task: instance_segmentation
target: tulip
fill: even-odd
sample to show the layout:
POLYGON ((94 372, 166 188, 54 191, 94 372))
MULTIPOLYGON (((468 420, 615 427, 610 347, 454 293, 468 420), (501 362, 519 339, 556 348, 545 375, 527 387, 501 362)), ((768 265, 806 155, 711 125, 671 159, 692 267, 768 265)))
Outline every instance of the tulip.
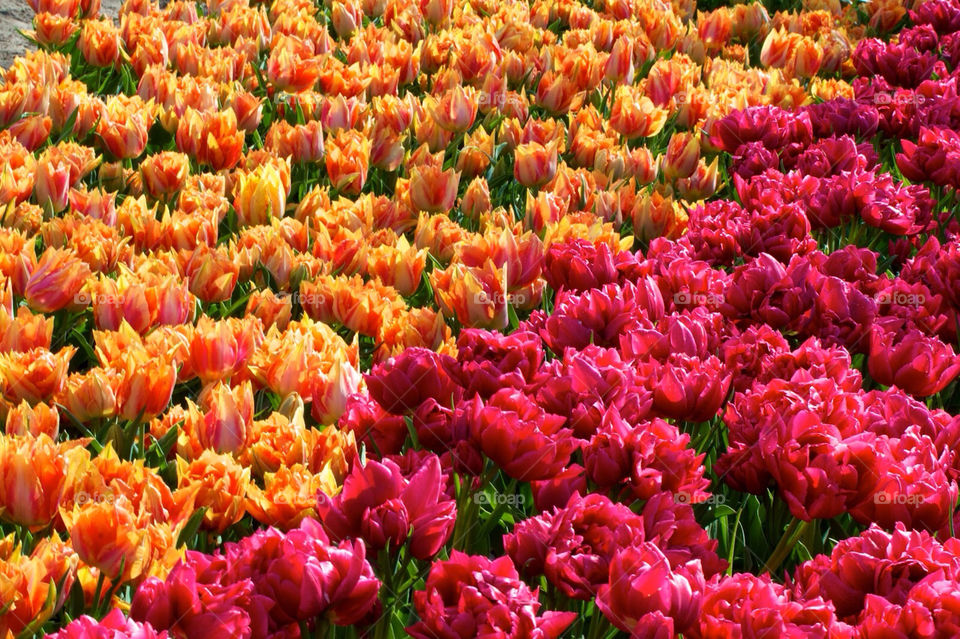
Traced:
POLYGON ((323 131, 320 121, 314 120, 302 125, 292 126, 284 120, 279 120, 273 124, 267 132, 265 148, 274 152, 281 157, 288 157, 298 163, 308 163, 319 162, 324 156, 323 131))
POLYGON ((681 178, 688 178, 696 171, 700 157, 700 144, 699 139, 696 135, 686 132, 677 132, 672 135, 662 161, 662 172, 668 181, 672 181, 681 178))
POLYGON ((67 346, 54 353, 42 348, 38 348, 22 353, 12 353, 0 354, 0 379, 3 383, 3 397, 15 403, 26 401, 32 405, 53 398, 63 387, 70 362, 77 349, 67 346))
POLYGON ((372 397, 389 413, 400 415, 414 411, 428 399, 432 399, 445 406, 451 405, 458 395, 458 388, 455 381, 446 372, 445 365, 449 365, 450 358, 422 348, 411 348, 403 351, 400 355, 373 367, 370 373, 365 376, 366 383, 372 397))
POLYGON ((111 416, 115 414, 117 407, 117 402, 115 392, 106 373, 101 369, 94 368, 84 373, 73 374, 67 377, 63 388, 56 401, 67 409, 72 417, 82 423, 87 423, 93 420, 111 416))
POLYGON ((320 473, 313 473, 302 464, 283 465, 275 472, 263 474, 264 487, 262 491, 256 484, 250 483, 247 489, 246 509, 253 518, 265 525, 275 526, 284 530, 295 528, 305 519, 315 517, 318 494, 331 495, 339 491, 339 485, 330 469, 326 466, 320 473))
POLYGON ((501 329, 507 326, 509 318, 507 306, 506 267, 498 269, 489 259, 482 267, 465 267, 461 265, 453 265, 442 271, 433 271, 429 277, 437 303, 443 313, 448 316, 455 316, 463 326, 479 328, 501 329))
POLYGON ((444 171, 438 168, 430 166, 412 168, 410 180, 410 198, 413 208, 417 211, 423 211, 429 213, 447 213, 453 208, 457 195, 461 173, 452 169, 444 171))
POLYGON ((39 403, 32 407, 24 400, 20 405, 11 409, 7 414, 5 432, 9 435, 24 435, 28 434, 35 437, 44 434, 56 441, 59 430, 59 414, 58 410, 43 403, 39 403))
POLYGON ((197 434, 197 440, 201 446, 219 453, 237 453, 245 449, 251 442, 253 414, 253 393, 251 385, 247 380, 233 389, 221 382, 213 386, 206 397, 207 411, 197 434))
POLYGON ((120 381, 116 391, 117 405, 117 415, 128 421, 139 420, 144 421, 152 419, 164 411, 171 399, 177 376, 174 362, 164 362, 151 358, 147 361, 137 361, 137 359, 149 357, 145 355, 131 357, 125 368, 120 373, 120 381))
POLYGON ((51 639, 83 639, 89 637, 135 637, 139 639, 164 639, 165 633, 155 631, 149 623, 141 624, 135 621, 126 619, 120 609, 115 608, 99 621, 92 617, 85 615, 80 616, 57 632, 50 635, 51 639))
POLYGON ((67 485, 67 479, 82 462, 89 459, 89 453, 77 446, 77 442, 57 444, 46 434, 13 436, 8 434, 0 437, 0 519, 38 531, 50 524, 57 515, 60 499, 67 485))
POLYGON ((705 585, 702 569, 699 560, 693 560, 685 564, 673 565, 657 544, 646 542, 625 548, 616 554, 610 564, 610 575, 608 584, 601 587, 596 600, 599 609, 613 624, 622 630, 643 636, 647 633, 652 636, 664 629, 671 635, 675 632, 688 633, 697 621, 700 607, 700 598, 705 585))
POLYGON ((478 176, 472 180, 465 191, 462 199, 460 205, 461 210, 468 219, 477 220, 481 217, 481 215, 490 211, 492 207, 488 183, 484 178, 478 176))
POLYGON ((223 302, 231 297, 239 277, 239 269, 224 249, 210 249, 203 243, 194 250, 189 261, 184 269, 189 283, 189 290, 202 301, 208 303, 223 302))
POLYGON ((514 175, 515 179, 527 188, 539 188, 552 180, 557 173, 557 142, 553 141, 544 146, 535 142, 518 145, 515 150, 514 175))
POLYGON ((77 45, 86 62, 95 67, 109 67, 114 65, 120 57, 120 33, 116 26, 110 20, 85 20, 77 45))
POLYGON ((447 92, 437 101, 428 103, 426 107, 436 124, 445 130, 455 133, 464 133, 470 129, 476 118, 478 107, 475 94, 466 90, 459 84, 447 92))
POLYGON ((189 490, 197 486, 195 508, 206 507, 203 518, 204 528, 220 534, 230 526, 238 522, 245 514, 245 497, 250 478, 250 469, 241 467, 231 456, 216 453, 206 449, 201 456, 191 462, 178 457, 177 462, 178 488, 189 490))
POLYGON ((609 122, 611 127, 626 139, 634 139, 640 137, 650 137, 660 132, 665 124, 668 114, 666 110, 656 106, 646 95, 638 96, 631 88, 624 86, 619 86, 614 97, 609 122))
POLYGON ((46 249, 26 282, 23 294, 29 306, 36 311, 44 313, 51 313, 64 308, 76 309, 85 306, 85 300, 80 292, 83 285, 90 274, 90 268, 70 250, 50 247, 46 249))
POLYGON ((708 166, 703 158, 697 163, 695 171, 687 178, 678 179, 677 184, 678 191, 683 198, 689 201, 694 201, 704 199, 714 194, 717 188, 719 159, 717 156, 708 166))
POLYGON ((60 510, 73 548, 84 563, 101 571, 108 578, 121 582, 142 577, 148 569, 151 555, 151 539, 148 531, 139 526, 127 500, 123 496, 110 501, 92 501, 81 506, 75 505, 72 510, 60 510))
POLYGON ((69 190, 72 185, 70 167, 66 161, 50 159, 45 153, 37 164, 35 191, 37 202, 52 213, 59 213, 67 206, 69 190))
POLYGON ((517 390, 506 388, 496 392, 486 403, 476 398, 456 410, 469 425, 471 436, 487 456, 512 477, 524 481, 545 479, 554 475, 569 462, 570 455, 577 447, 568 429, 563 428, 566 420, 543 410, 528 396, 517 390))
POLYGON ((871 376, 881 384, 895 385, 913 396, 924 397, 938 393, 960 374, 960 360, 954 352, 952 347, 935 337, 929 337, 914 328, 902 335, 875 325, 870 332, 870 348, 867 364, 871 376))
POLYGON ((275 326, 280 330, 285 330, 289 324, 292 312, 292 304, 290 296, 286 295, 279 296, 268 289, 264 290, 256 289, 249 296, 244 315, 257 317, 266 329, 275 326))
POLYGON ((183 188, 190 174, 189 159, 185 154, 169 151, 165 151, 147 157, 141 162, 139 168, 144 190, 151 197, 157 200, 167 201, 183 188))
POLYGON ((363 378, 361 373, 342 357, 338 357, 327 375, 316 379, 312 400, 311 411, 312 416, 321 424, 333 424, 337 422, 346 409, 348 397, 359 391, 363 378))
POLYGON ((279 172, 273 167, 269 165, 262 165, 251 173, 242 173, 239 178, 239 184, 236 189, 234 206, 240 226, 250 226, 266 224, 274 217, 278 218, 283 217, 286 205, 286 191, 279 172))
POLYGON ((439 458, 431 454, 419 469, 408 478, 403 477, 398 466, 389 459, 383 463, 368 461, 365 466, 356 465, 350 475, 345 479, 343 489, 336 497, 330 498, 321 494, 318 500, 317 511, 320 520, 333 541, 360 536, 373 551, 385 548, 395 548, 409 541, 411 553, 418 559, 427 560, 434 556, 450 537, 456 518, 455 502, 441 493, 442 484, 439 458))
POLYGON ((347 195, 357 195, 361 192, 366 181, 369 166, 371 149, 371 141, 362 133, 350 130, 338 132, 329 143, 325 160, 326 171, 335 189, 347 195))
POLYGON ((414 294, 420 285, 429 252, 425 249, 418 249, 410 245, 405 236, 401 236, 394 246, 384 245, 371 249, 367 255, 367 273, 378 278, 383 283, 396 289, 401 295, 408 297, 414 294))
POLYGON ((615 41, 604 68, 604 78, 613 84, 632 85, 635 71, 633 55, 634 49, 634 40, 626 36, 622 36, 615 41))
POLYGON ((286 46, 286 42, 292 41, 296 36, 286 36, 283 44, 278 44, 272 48, 267 61, 267 79, 277 90, 295 93, 309 90, 314 87, 321 71, 321 67, 313 57, 307 53, 309 49, 304 42, 300 41, 293 46, 286 46))
POLYGON ((20 306, 17 310, 15 319, 10 317, 6 308, 0 309, 0 353, 9 352, 26 352, 36 348, 49 350, 52 340, 53 318, 31 313, 28 308, 20 306))
POLYGON ((559 637, 576 618, 576 613, 547 611, 537 615, 540 606, 536 591, 532 591, 520 580, 516 569, 507 556, 493 560, 480 556, 472 556, 453 550, 449 560, 434 562, 422 590, 414 591, 413 600, 419 621, 404 630, 415 639, 430 639, 441 636, 456 639, 479 636, 509 635, 524 627, 529 635, 551 639, 559 637))
POLYGON ((148 130, 153 121, 154 106, 152 102, 145 103, 138 96, 130 97, 119 95, 108 100, 97 127, 97 133, 105 150, 115 158, 119 160, 138 157, 146 147, 148 130))

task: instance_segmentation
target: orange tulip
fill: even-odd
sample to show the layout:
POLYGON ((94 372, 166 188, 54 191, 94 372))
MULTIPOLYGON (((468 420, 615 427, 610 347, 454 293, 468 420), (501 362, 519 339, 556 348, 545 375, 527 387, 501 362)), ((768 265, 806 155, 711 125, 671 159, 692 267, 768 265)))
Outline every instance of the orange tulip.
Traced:
POLYGON ((74 441, 57 444, 46 433, 36 436, 25 434, 20 436, 0 435, 0 518, 15 524, 26 526, 35 531, 48 526, 55 518, 71 467, 89 459, 89 453, 82 447, 83 441, 74 441))
POLYGON ((809 38, 805 37, 798 40, 791 57, 786 66, 786 71, 797 78, 806 79, 810 78, 816 75, 820 68, 823 60, 824 54, 823 50, 819 44, 809 38))
MULTIPOLYGON (((11 548, 9 552, 0 553, 0 599, 4 604, 0 611, 0 637, 11 639, 16 636, 31 636, 58 611, 65 601, 70 590, 74 584, 78 561, 76 556, 67 545, 55 538, 46 537, 39 540, 30 556, 23 555, 21 547, 11 548)), ((3 544, 12 546, 12 534, 9 544, 5 544, 6 540, 0 540, 3 544)))
POLYGON ((101 369, 95 368, 83 373, 79 373, 68 376, 63 388, 57 397, 57 403, 65 407, 72 417, 83 423, 114 415, 116 411, 117 402, 114 388, 106 372, 101 369))
POLYGON ((545 146, 535 142, 518 145, 515 150, 514 175, 515 179, 527 188, 537 188, 546 184, 556 176, 558 159, 557 152, 557 143, 554 139, 545 146))
POLYGON ((99 20, 85 20, 78 43, 78 48, 86 61, 94 67, 106 67, 113 66, 120 57, 120 36, 119 31, 112 21, 105 19, 99 20))
POLYGON ((33 24, 34 30, 31 35, 37 42, 48 47, 55 48, 63 44, 76 33, 78 26, 72 18, 48 13, 40 13, 34 16, 33 24))
POLYGON ((635 71, 633 56, 634 48, 634 40, 627 36, 621 36, 614 43, 604 68, 604 76, 610 83, 617 84, 632 85, 635 71))
POLYGON ((764 66, 776 68, 783 68, 791 57, 798 41, 802 37, 797 34, 787 32, 782 28, 769 32, 763 43, 761 51, 760 60, 764 66))
POLYGON ((702 159, 698 163, 695 171, 691 176, 677 181, 677 187, 681 196, 688 201, 694 201, 706 198, 714 194, 717 188, 718 174, 718 157, 714 159, 709 165, 702 159))
POLYGON ((250 355, 262 342, 264 338, 261 323, 255 318, 228 318, 216 321, 205 315, 200 318, 191 339, 189 357, 182 372, 186 378, 197 376, 205 383, 226 379, 240 372, 250 355))
POLYGON ((39 114, 25 117, 11 125, 8 130, 23 146, 32 151, 36 150, 48 139, 52 126, 52 118, 39 114))
POLYGON ((25 307, 18 307, 16 317, 11 319, 6 308, 0 308, 0 353, 13 351, 24 352, 37 348, 50 349, 54 321, 52 317, 32 313, 25 307))
POLYGON ((412 167, 410 181, 410 201, 415 210, 431 213, 445 213, 451 210, 455 203, 460 180, 460 172, 453 169, 449 169, 445 171, 433 166, 412 167))
POLYGON ((284 36, 279 42, 276 40, 267 61, 267 79, 278 90, 296 93, 312 89, 316 83, 322 69, 315 58, 309 45, 295 36, 284 36))
POLYGON ((69 190, 72 185, 69 165, 65 160, 53 158, 44 153, 37 164, 35 191, 37 203, 47 210, 52 213, 59 213, 67 206, 69 190))
POLYGON ((351 130, 340 131, 330 140, 325 159, 326 170, 335 189, 346 195, 357 195, 361 192, 366 181, 370 162, 371 142, 363 133, 351 130))
POLYGON ((489 186, 486 180, 482 177, 476 177, 468 186, 462 199, 460 208, 466 218, 474 220, 478 220, 482 214, 489 212, 492 206, 490 197, 489 186))
POLYGON ((499 330, 508 326, 508 319, 506 277, 506 268, 497 269, 489 259, 482 267, 466 267, 457 263, 444 270, 435 270, 430 275, 430 280, 437 303, 444 315, 456 318, 463 326, 499 330))
POLYGON ((165 362, 144 353, 127 357, 126 368, 120 371, 120 379, 116 392, 118 408, 118 416, 125 420, 132 421, 136 420, 147 421, 162 413, 170 401, 177 376, 176 365, 172 362, 165 362))
POLYGON ((255 171, 248 173, 244 172, 240 174, 234 200, 234 206, 240 226, 248 226, 266 224, 274 217, 283 217, 285 210, 287 193, 279 171, 271 165, 261 165, 255 171))
POLYGON ((336 424, 346 408, 347 400, 349 396, 359 391, 363 381, 362 374, 341 356, 334 360, 333 366, 327 375, 315 377, 312 399, 311 414, 318 423, 325 425, 336 424))
POLYGON ((681 236, 686 227, 687 217, 678 204, 671 198, 665 198, 659 192, 655 191, 650 194, 637 199, 631 212, 634 234, 638 239, 648 242, 654 238, 663 236, 673 240, 681 236))
POLYGON ((213 250, 205 244, 201 244, 192 253, 190 258, 184 268, 184 274, 188 279, 190 292, 197 296, 202 302, 213 303, 224 301, 231 298, 239 276, 239 269, 223 246, 213 250))
POLYGON ((700 155, 700 144, 698 136, 689 132, 676 132, 671 137, 662 160, 662 171, 665 178, 670 181, 680 178, 688 178, 696 170, 700 155))
POLYGON ((283 466, 306 462, 307 457, 305 439, 304 406, 299 394, 293 393, 285 398, 279 410, 270 414, 266 419, 253 422, 252 443, 241 457, 241 462, 251 466, 254 475, 261 477, 268 472, 275 472, 283 466))
POLYGON ((152 551, 151 536, 137 519, 127 499, 121 496, 111 500, 93 500, 69 510, 63 509, 61 513, 73 548, 83 563, 99 570, 112 581, 121 582, 138 579, 144 576, 149 566, 152 551))
POLYGON ((35 157, 17 140, 7 133, 0 132, 0 154, 4 159, 4 163, 0 171, 0 204, 5 204, 12 201, 19 202, 28 198, 33 189, 36 178, 37 163, 35 157))
POLYGON ((239 465, 230 455, 218 454, 210 450, 205 450, 198 458, 189 462, 178 456, 177 463, 178 486, 182 489, 196 489, 195 508, 206 507, 203 517, 203 528, 219 534, 240 520, 246 512, 245 499, 250 480, 250 470, 239 465))
POLYGON ((424 106, 438 126, 453 133, 463 133, 470 129, 476 118, 478 106, 475 94, 465 89, 459 84, 442 95, 439 100, 430 100, 424 106))
POLYGON ((630 87, 620 86, 617 90, 614 98, 609 121, 611 127, 627 139, 634 139, 640 137, 649 137, 657 134, 663 128, 669 113, 664 109, 657 106, 645 95, 641 95, 630 87))
POLYGON ((101 114, 101 118, 97 126, 97 133, 104 149, 116 159, 136 158, 141 154, 146 146, 148 130, 154 119, 154 105, 152 101, 146 103, 138 96, 129 97, 121 94, 110 98, 101 114))
POLYGON ((368 274, 376 277, 386 285, 397 289, 400 294, 406 297, 412 295, 420 285, 422 274, 425 269, 428 251, 411 246, 403 235, 397 241, 395 246, 385 245, 373 248, 367 253, 367 260, 366 269, 368 274))
POLYGON ((39 403, 32 407, 24 401, 7 413, 5 431, 7 435, 29 435, 38 438, 42 433, 48 436, 55 441, 59 431, 59 414, 56 408, 43 403, 39 403))
POLYGON ((202 447, 220 453, 238 453, 244 450, 251 442, 253 411, 253 395, 251 383, 247 381, 233 388, 221 382, 210 388, 203 403, 207 408, 203 422, 198 425, 197 440, 202 447))
POLYGON ((425 307, 402 312, 384 322, 378 335, 378 341, 383 344, 375 353, 374 359, 378 362, 383 361, 392 355, 399 354, 403 349, 411 347, 419 347, 436 350, 451 337, 451 330, 444 320, 442 314, 435 311, 431 308, 425 307))
POLYGON ((339 486, 328 466, 316 474, 312 472, 302 464, 281 467, 275 472, 264 474, 264 488, 262 489, 252 482, 248 485, 246 507, 250 514, 262 524, 288 530, 299 525, 304 518, 315 516, 315 509, 318 495, 332 496, 339 492, 339 486))
POLYGON ((289 295, 283 295, 279 296, 268 289, 264 290, 255 289, 248 298, 245 315, 258 317, 266 329, 276 326, 279 330, 284 330, 290 322, 292 310, 292 303, 289 295))
POLYGON ((37 348, 24 353, 12 353, 0 354, 0 380, 3 390, 3 397, 12 402, 17 403, 25 400, 32 404, 47 400, 59 393, 64 384, 70 361, 76 351, 75 347, 67 346, 54 353, 42 348, 37 348))
POLYGON ((169 199, 183 188, 190 174, 189 159, 186 154, 169 151, 164 151, 145 158, 140 164, 139 169, 144 190, 149 196, 157 200, 165 201, 169 199))
POLYGON ((536 102, 550 112, 554 114, 563 114, 574 108, 578 92, 575 84, 562 74, 547 70, 541 77, 537 87, 536 102))
POLYGON ((494 149, 494 137, 482 127, 478 127, 475 131, 466 137, 464 144, 457 157, 455 168, 468 178, 478 176, 485 171, 490 164, 494 149))
POLYGON ((267 132, 265 144, 265 148, 284 158, 291 158, 293 162, 304 163, 319 162, 324 156, 323 130, 319 120, 313 120, 302 125, 291 125, 283 119, 273 123, 267 132))
POLYGON ((24 295, 30 307, 39 312, 50 313, 65 308, 77 309, 86 305, 86 300, 77 298, 81 289, 91 273, 89 266, 76 257, 75 253, 67 249, 47 248, 26 283, 24 295))

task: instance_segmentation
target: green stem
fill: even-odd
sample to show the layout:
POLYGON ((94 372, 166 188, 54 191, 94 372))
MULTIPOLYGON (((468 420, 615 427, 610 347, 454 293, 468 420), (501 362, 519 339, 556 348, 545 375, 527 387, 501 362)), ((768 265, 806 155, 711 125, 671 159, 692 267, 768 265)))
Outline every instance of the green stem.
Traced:
POLYGON ((802 522, 801 520, 794 518, 783 534, 781 538, 770 557, 765 564, 763 571, 773 574, 790 554, 800 536, 812 525, 812 521, 808 522, 802 522))

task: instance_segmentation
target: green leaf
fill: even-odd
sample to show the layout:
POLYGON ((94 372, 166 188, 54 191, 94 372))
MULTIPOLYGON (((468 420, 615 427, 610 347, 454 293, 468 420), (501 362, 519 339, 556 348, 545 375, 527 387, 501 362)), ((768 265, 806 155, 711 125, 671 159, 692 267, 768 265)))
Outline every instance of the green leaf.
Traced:
POLYGON ((177 548, 183 547, 195 538, 208 507, 204 506, 195 511, 191 516, 178 537, 177 542, 177 548))

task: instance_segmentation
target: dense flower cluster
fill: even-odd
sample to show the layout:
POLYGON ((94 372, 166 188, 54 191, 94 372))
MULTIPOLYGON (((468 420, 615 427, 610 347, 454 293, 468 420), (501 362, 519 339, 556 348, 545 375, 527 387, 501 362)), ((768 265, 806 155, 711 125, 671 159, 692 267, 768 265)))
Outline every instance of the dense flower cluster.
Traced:
POLYGON ((100 0, 31 0, 34 50, 13 60, 0 82, 0 637, 137 638, 475 637, 948 637, 960 634, 960 355, 960 70, 960 4, 957 0, 807 1, 773 12, 762 1, 704 10, 690 0, 470 0, 273 0, 125 0, 116 16, 100 16, 100 0))

